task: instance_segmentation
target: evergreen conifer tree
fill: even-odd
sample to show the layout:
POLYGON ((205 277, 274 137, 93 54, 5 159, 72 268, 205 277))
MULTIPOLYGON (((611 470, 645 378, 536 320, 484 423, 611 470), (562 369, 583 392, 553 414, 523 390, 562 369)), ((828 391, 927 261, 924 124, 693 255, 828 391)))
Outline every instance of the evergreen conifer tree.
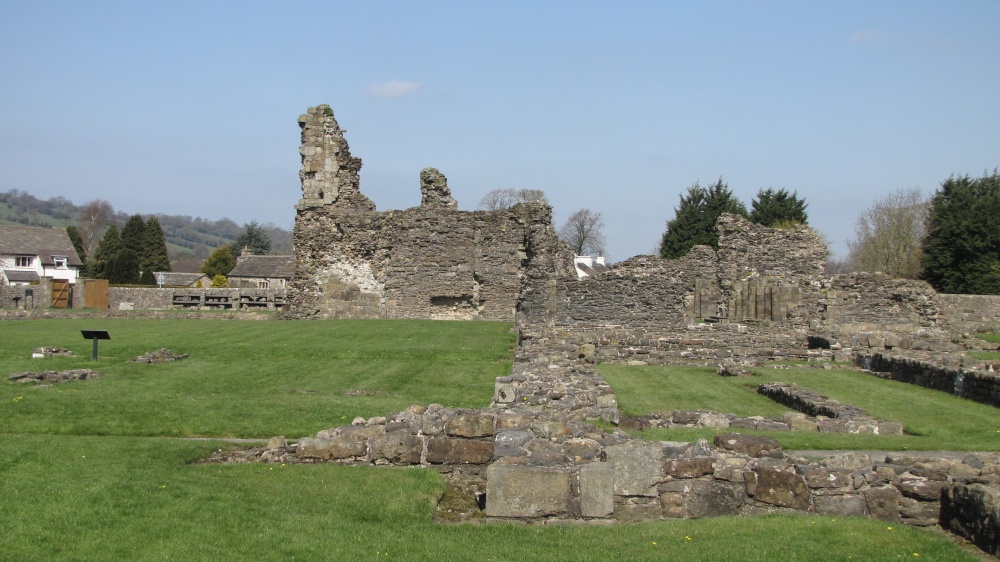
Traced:
POLYGON ((697 182, 689 188, 686 195, 680 195, 680 205, 675 208, 675 218, 667 222, 667 229, 662 238, 659 251, 661 257, 673 259, 686 255, 694 245, 718 246, 718 235, 716 229, 717 220, 722 213, 730 213, 747 217, 747 211, 745 205, 734 197, 727 184, 720 178, 717 182, 707 188, 700 186, 697 182))
POLYGON ((112 224, 106 230, 93 255, 93 260, 90 273, 96 278, 105 279, 109 279, 109 272, 108 265, 111 259, 123 248, 121 239, 120 232, 116 225, 112 224))
POLYGON ((147 221, 145 225, 141 255, 141 268, 144 275, 148 270, 150 273, 171 271, 170 261, 163 232, 158 219, 152 215, 147 221))
POLYGON ((1000 175, 995 168, 992 175, 986 174, 981 178, 972 179, 968 176, 948 178, 932 198, 922 253, 923 277, 938 291, 944 293, 977 294, 1000 294, 1000 175))
POLYGON ((121 231, 121 238, 123 247, 133 250, 138 255, 142 254, 145 229, 145 223, 139 214, 135 214, 128 219, 121 231))
POLYGON ((749 217, 751 221, 768 227, 787 226, 798 224, 807 224, 807 215, 805 211, 807 204, 804 200, 798 198, 797 192, 790 193, 785 189, 774 190, 769 188, 759 190, 758 194, 751 202, 751 210, 749 217))
POLYGON ((212 253, 201 266, 200 271, 213 279, 217 276, 226 276, 236 265, 236 260, 231 251, 229 246, 221 246, 212 253))

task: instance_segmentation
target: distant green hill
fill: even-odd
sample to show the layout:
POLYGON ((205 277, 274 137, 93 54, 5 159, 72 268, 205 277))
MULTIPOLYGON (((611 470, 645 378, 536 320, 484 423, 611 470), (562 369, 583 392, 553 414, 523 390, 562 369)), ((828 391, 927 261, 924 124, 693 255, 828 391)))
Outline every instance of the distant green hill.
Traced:
MULTIPOLYGON (((243 227, 230 219, 224 218, 215 221, 187 216, 169 215, 158 213, 139 213, 145 218, 153 214, 157 217, 163 230, 171 260, 193 257, 204 258, 220 246, 231 244, 243 231, 243 227)), ((41 200, 28 193, 16 189, 0 193, 0 224, 20 224, 32 226, 63 227, 75 224, 82 207, 62 197, 54 197, 47 200, 41 200)), ((272 254, 290 254, 292 250, 292 236, 290 231, 268 223, 264 228, 271 240, 272 254)), ((121 226, 128 218, 128 213, 116 212, 113 219, 121 226)))

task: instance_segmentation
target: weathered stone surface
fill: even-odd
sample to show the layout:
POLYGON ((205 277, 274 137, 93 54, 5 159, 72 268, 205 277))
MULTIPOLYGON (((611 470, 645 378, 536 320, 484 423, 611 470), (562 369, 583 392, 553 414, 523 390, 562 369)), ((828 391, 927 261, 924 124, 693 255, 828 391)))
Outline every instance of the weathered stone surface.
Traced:
POLYGON ((658 520, 662 514, 662 509, 658 501, 647 503, 615 503, 613 516, 615 520, 623 522, 632 522, 658 520))
POLYGON ((507 430, 498 432, 495 438, 494 458, 498 458, 508 456, 527 456, 527 452, 523 446, 535 437, 533 434, 527 431, 515 431, 507 430))
POLYGON ((569 473, 561 470, 524 466, 492 464, 487 469, 486 492, 487 496, 486 513, 487 517, 526 517, 531 518, 564 514, 568 511, 570 494, 570 480, 569 473))
POLYGON ((695 518, 708 517, 738 514, 745 500, 744 487, 740 485, 735 485, 728 483, 711 480, 703 481, 693 481, 687 500, 687 510, 690 517, 695 518))
POLYGON ((607 447, 605 451, 608 463, 614 468, 614 490, 616 495, 623 496, 656 496, 656 485, 660 481, 662 449, 658 444, 641 441, 635 441, 607 447))
POLYGON ((899 505, 900 493, 894 488, 876 488, 864 490, 863 493, 867 506, 869 515, 874 518, 890 521, 900 521, 899 505))
POLYGON ((699 477, 714 473, 714 467, 715 459, 711 457, 697 457, 693 458, 670 459, 663 463, 663 473, 664 475, 682 479, 699 477))
POLYGON ((356 457, 361 457, 367 455, 367 444, 363 441, 359 441, 338 436, 326 439, 303 438, 298 441, 296 454, 300 457, 309 458, 330 459, 335 460, 356 457))
POLYGON ((836 489, 849 487, 852 483, 851 473, 847 471, 837 470, 829 470, 821 468, 806 469, 802 474, 805 479, 807 486, 812 489, 836 489))
POLYGON ((482 437, 494 435, 494 419, 491 415, 480 413, 472 413, 470 414, 461 414, 453 417, 445 423, 445 432, 447 435, 471 438, 472 437, 482 437))
POLYGON ((391 463, 416 464, 420 462, 423 443, 421 438, 401 431, 379 435, 371 440, 370 451, 372 460, 383 459, 391 463))
POLYGON ((9 380, 15 382, 21 383, 32 382, 64 382, 74 380, 91 380, 100 377, 100 373, 89 369, 71 369, 73 370, 57 371, 29 372, 15 373, 8 376, 9 380))
POLYGON ((940 481, 924 480, 916 480, 904 479, 897 483, 896 487, 904 496, 923 501, 936 501, 940 500, 942 487, 944 483, 940 481))
POLYGON ((800 510, 807 509, 809 504, 809 493, 804 479, 799 475, 785 471, 766 468, 758 468, 754 471, 756 475, 756 486, 752 495, 756 500, 779 507, 787 507, 800 510))
POLYGON ((833 495, 825 496, 814 496, 813 500, 816 513, 824 515, 853 516, 864 516, 866 513, 866 502, 864 497, 856 495, 833 495))
POLYGON ((601 518, 610 517, 614 510, 614 468, 608 463, 595 462, 587 464, 581 467, 579 476, 580 480, 580 505, 582 517, 590 518, 601 518))
POLYGON ((428 463, 437 464, 484 464, 490 462, 493 456, 493 442, 460 439, 438 438, 428 438, 426 459, 428 463))
POLYGON ((763 457, 778 458, 783 458, 783 451, 779 442, 775 439, 761 436, 740 434, 736 433, 723 433, 715 436, 714 440, 714 444, 728 451, 741 454, 745 454, 753 458, 763 457))
POLYGON ((944 487, 941 501, 940 522, 942 527, 964 537, 985 551, 996 556, 1000 555, 1000 487, 977 484, 955 484, 944 487))

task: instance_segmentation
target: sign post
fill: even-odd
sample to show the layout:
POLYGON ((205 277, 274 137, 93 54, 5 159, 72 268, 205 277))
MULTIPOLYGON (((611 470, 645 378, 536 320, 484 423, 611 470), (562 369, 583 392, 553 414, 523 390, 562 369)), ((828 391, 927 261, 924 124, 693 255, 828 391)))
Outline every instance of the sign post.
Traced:
POLYGON ((84 339, 92 339, 93 343, 92 356, 92 361, 97 361, 98 357, 98 340, 109 340, 111 339, 108 331, 104 330, 81 330, 84 339))

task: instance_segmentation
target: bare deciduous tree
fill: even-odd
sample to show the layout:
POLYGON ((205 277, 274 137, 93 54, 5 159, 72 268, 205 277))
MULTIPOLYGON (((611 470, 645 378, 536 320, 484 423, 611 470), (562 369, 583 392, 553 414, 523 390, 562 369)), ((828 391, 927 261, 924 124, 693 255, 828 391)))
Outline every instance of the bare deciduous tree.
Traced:
POLYGON ((489 192, 480 200, 478 206, 479 210, 495 211, 509 208, 519 203, 538 201, 548 203, 547 198, 542 190, 532 189, 517 189, 507 188, 505 189, 496 189, 489 192))
POLYGON ((580 209, 568 218, 559 231, 559 238, 570 245, 576 255, 593 255, 600 256, 604 254, 606 241, 601 230, 604 226, 601 213, 592 211, 588 209, 580 209))
POLYGON ((928 207, 927 200, 919 189, 901 189, 878 200, 858 217, 855 227, 855 239, 848 241, 849 255, 847 260, 854 271, 880 271, 897 278, 917 278, 921 271, 921 242, 924 236, 928 207))
POLYGON ((92 256, 97 245, 107 227, 113 222, 114 210, 108 200, 96 199, 85 204, 79 213, 77 221, 77 229, 80 235, 87 255, 92 256))

